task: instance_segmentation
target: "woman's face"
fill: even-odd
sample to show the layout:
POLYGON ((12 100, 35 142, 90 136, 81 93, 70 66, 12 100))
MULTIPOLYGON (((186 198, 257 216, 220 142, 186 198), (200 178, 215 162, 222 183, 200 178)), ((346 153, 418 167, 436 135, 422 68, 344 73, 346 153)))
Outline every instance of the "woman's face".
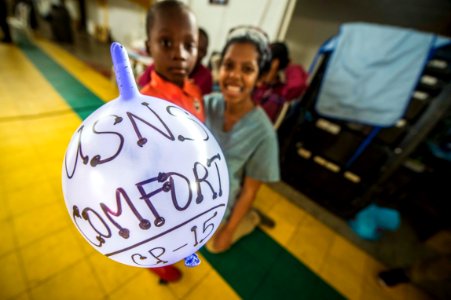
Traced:
POLYGON ((258 61, 258 52, 255 46, 251 43, 234 43, 229 46, 223 58, 219 74, 219 82, 222 93, 226 101, 230 103, 237 103, 242 101, 251 100, 251 94, 257 81, 259 72, 258 61))

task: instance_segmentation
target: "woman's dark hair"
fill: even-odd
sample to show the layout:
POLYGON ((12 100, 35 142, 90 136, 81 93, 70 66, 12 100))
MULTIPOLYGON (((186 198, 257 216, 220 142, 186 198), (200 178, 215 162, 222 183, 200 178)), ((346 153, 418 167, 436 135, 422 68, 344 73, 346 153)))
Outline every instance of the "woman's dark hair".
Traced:
POLYGON ((228 40, 221 53, 221 63, 229 47, 234 44, 238 43, 242 44, 247 43, 254 45, 258 53, 258 58, 257 63, 259 67, 259 76, 269 70, 271 59, 271 51, 269 47, 268 40, 266 33, 257 28, 250 26, 239 26, 241 27, 232 28, 229 32, 228 40))
POLYGON ((185 4, 182 2, 175 0, 168 0, 164 1, 158 2, 151 6, 147 13, 146 20, 146 32, 148 40, 150 37, 149 35, 152 28, 155 20, 155 16, 159 13, 169 11, 176 9, 182 11, 184 11, 191 12, 190 8, 185 4))
POLYGON ((290 61, 288 48, 285 43, 281 42, 275 42, 270 45, 272 55, 272 59, 278 59, 279 61, 279 70, 283 70, 286 68, 290 61))

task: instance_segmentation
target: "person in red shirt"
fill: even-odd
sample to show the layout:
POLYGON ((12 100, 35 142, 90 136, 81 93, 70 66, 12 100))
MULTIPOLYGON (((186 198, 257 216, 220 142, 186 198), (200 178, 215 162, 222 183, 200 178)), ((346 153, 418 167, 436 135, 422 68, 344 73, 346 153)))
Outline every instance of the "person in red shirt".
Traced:
POLYGON ((301 65, 291 63, 288 49, 285 43, 279 42, 275 42, 270 45, 272 56, 271 65, 269 70, 263 77, 256 89, 254 90, 253 97, 254 102, 263 108, 273 123, 275 122, 285 102, 298 99, 305 91, 307 87, 308 74, 301 65))
POLYGON ((213 80, 211 71, 206 67, 202 63, 203 58, 206 56, 208 49, 209 42, 209 38, 207 32, 203 28, 199 28, 199 34, 198 55, 196 64, 190 76, 199 87, 201 89, 202 95, 206 95, 212 93, 213 84, 213 80))
MULTIPOLYGON (((198 54, 195 66, 189 76, 200 89, 203 96, 212 92, 213 82, 211 71, 202 64, 202 59, 206 56, 208 48, 209 40, 208 35, 204 29, 199 28, 198 54)), ((137 82, 139 86, 144 86, 150 82, 151 78, 152 71, 155 69, 153 64, 146 69, 142 75, 138 78, 137 82)))
MULTIPOLYGON (((141 93, 146 95, 160 98, 178 105, 191 113, 204 123, 205 118, 201 92, 199 88, 187 78, 194 68, 197 59, 198 33, 198 28, 195 16, 189 8, 181 2, 173 0, 168 0, 155 3, 148 11, 146 21, 147 37, 146 46, 154 60, 154 69, 151 73, 151 81, 142 88, 141 93)), ((171 282, 179 280, 182 275, 181 271, 174 266, 157 267, 148 269, 160 277, 160 282, 171 282)))

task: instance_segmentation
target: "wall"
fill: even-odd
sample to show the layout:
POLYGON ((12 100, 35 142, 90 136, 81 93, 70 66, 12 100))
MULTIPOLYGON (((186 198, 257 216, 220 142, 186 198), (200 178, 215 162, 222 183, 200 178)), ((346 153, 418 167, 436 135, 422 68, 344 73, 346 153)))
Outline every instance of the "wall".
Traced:
POLYGON ((87 1, 87 23, 88 32, 92 34, 96 24, 108 26, 110 30, 113 39, 125 45, 129 45, 136 41, 145 41, 145 20, 146 10, 141 6, 133 2, 122 0, 108 0, 107 5, 103 7, 96 1, 87 1))
MULTIPOLYGON (((41 16, 45 16, 49 13, 52 3, 59 3, 54 1, 56 0, 36 0, 35 3, 38 11, 41 16)), ((66 6, 73 20, 78 20, 79 18, 78 5, 76 0, 67 0, 66 2, 66 6)))
MULTIPOLYGON (((199 25, 205 28, 210 38, 210 42, 209 53, 215 50, 220 51, 223 47, 228 30, 233 27, 239 25, 246 24, 258 26, 265 30, 273 41, 274 40, 284 35, 282 28, 283 22, 289 19, 296 0, 249 0, 243 1, 233 0, 229 0, 227 5, 217 5, 209 4, 208 0, 183 0, 191 8, 197 17, 199 25)), ((87 1, 88 11, 88 31, 93 32, 96 24, 108 24, 113 38, 125 45, 129 45, 134 41, 136 45, 141 46, 146 38, 145 25, 145 21, 146 9, 139 5, 129 1, 123 0, 108 0, 108 13, 101 7, 97 1, 87 1)))
POLYGON ((220 51, 224 45, 227 34, 230 28, 240 25, 246 24, 260 27, 267 32, 271 40, 279 39, 279 32, 284 18, 289 18, 286 13, 289 2, 295 2, 295 0, 250 0, 244 1, 232 0, 226 5, 217 5, 209 4, 207 0, 192 0, 186 2, 192 8, 196 15, 199 25, 205 28, 210 37, 210 51, 215 50, 220 51))
POLYGON ((354 22, 361 21, 402 27, 451 36, 451 1, 447 0, 359 0, 298 0, 286 35, 286 41, 290 48, 293 60, 308 67, 318 49, 325 40, 337 33, 341 24, 347 22, 354 22))
POLYGON ((286 37, 286 41, 287 45, 290 50, 290 55, 293 61, 302 65, 307 69, 309 67, 322 43, 333 35, 337 33, 340 23, 329 21, 319 20, 305 17, 293 16, 288 29, 286 37))

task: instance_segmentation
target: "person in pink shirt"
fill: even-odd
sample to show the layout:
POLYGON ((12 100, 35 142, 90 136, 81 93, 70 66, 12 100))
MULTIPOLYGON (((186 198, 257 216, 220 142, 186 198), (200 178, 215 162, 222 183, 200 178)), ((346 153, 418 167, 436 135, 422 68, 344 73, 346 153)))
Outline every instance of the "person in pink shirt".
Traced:
POLYGON ((281 42, 275 42, 270 45, 272 55, 271 66, 254 91, 253 96, 254 102, 263 108, 272 122, 275 122, 285 102, 295 100, 299 98, 303 94, 307 87, 308 74, 301 65, 291 63, 288 49, 285 43, 281 42))
MULTIPOLYGON (((202 95, 206 95, 212 92, 213 82, 211 71, 202 64, 202 59, 206 56, 208 48, 209 43, 209 39, 208 35, 204 29, 199 28, 198 53, 196 63, 194 68, 188 77, 193 80, 196 85, 200 88, 202 95)), ((137 82, 140 87, 143 87, 148 84, 151 80, 151 75, 154 68, 154 63, 146 69, 142 75, 138 78, 137 82)))

